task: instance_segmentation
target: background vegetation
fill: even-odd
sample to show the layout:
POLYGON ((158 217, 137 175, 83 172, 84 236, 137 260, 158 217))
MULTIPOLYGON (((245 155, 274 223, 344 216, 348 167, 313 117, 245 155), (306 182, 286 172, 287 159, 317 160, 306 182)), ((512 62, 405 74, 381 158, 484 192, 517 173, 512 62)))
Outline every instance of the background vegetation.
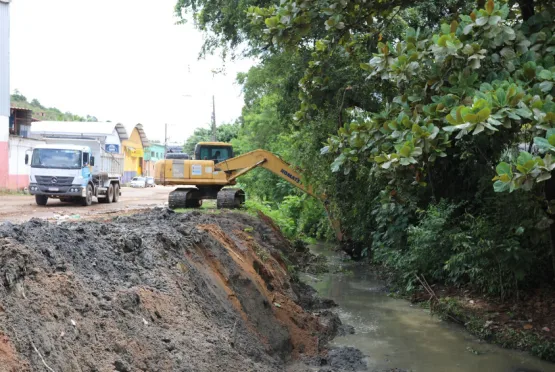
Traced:
MULTIPOLYGON (((207 128, 197 128, 194 132, 186 141, 184 145, 184 152, 189 154, 193 154, 195 146, 198 142, 212 141, 212 133, 211 129, 207 128)), ((216 136, 216 140, 222 142, 229 142, 236 137, 239 130, 239 126, 238 122, 233 124, 222 124, 217 127, 216 136)))
MULTIPOLYGON (((178 15, 192 14, 197 27, 208 34, 202 53, 217 51, 230 55, 256 55, 262 62, 237 78, 244 90, 245 104, 238 129, 231 142, 240 153, 257 148, 269 149, 303 170, 305 180, 330 198, 333 212, 351 241, 344 248, 356 258, 367 257, 397 271, 407 289, 414 287, 415 274, 422 274, 430 281, 465 287, 500 297, 516 296, 522 289, 551 285, 555 277, 555 226, 553 219, 555 184, 551 177, 555 164, 550 156, 555 150, 555 27, 552 1, 530 0, 351 1, 335 0, 248 0, 237 3, 229 0, 179 0, 175 8, 178 15)), ((251 198, 275 218, 289 235, 332 239, 323 209, 317 202, 297 192, 286 183, 261 170, 240 179, 251 198)))
POLYGON ((97 117, 88 115, 84 116, 76 115, 70 112, 63 112, 56 108, 51 107, 51 108, 44 107, 37 99, 34 99, 29 102, 27 98, 16 89, 11 96, 11 105, 15 107, 29 109, 33 111, 33 118, 44 121, 79 121, 98 122, 97 117))

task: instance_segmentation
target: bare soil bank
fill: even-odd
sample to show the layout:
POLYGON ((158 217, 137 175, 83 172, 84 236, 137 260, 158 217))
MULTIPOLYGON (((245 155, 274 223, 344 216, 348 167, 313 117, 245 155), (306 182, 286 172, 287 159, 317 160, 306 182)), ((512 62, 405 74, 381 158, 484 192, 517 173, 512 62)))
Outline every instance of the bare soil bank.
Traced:
POLYGON ((287 265, 299 264, 306 253, 296 251, 268 221, 239 213, 206 214, 197 212, 177 214, 165 208, 102 222, 89 221, 54 224, 35 219, 20 225, 0 223, 0 371, 283 371, 292 360, 307 360, 331 370, 363 370, 362 355, 354 359, 352 350, 331 352, 329 363, 326 344, 341 328, 338 318, 323 307, 330 307, 331 303, 314 299, 312 290, 292 279, 287 265))

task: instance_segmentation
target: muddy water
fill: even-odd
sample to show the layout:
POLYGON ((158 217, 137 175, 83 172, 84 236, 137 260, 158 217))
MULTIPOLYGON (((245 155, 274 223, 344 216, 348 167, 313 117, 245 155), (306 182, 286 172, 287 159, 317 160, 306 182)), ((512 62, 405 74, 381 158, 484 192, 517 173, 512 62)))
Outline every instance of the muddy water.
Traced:
POLYGON ((508 350, 481 342, 458 326, 440 320, 436 317, 430 316, 429 312, 411 304, 404 300, 391 298, 382 290, 383 284, 368 269, 343 261, 325 245, 315 245, 310 248, 314 253, 327 256, 331 261, 333 269, 344 268, 343 273, 312 275, 304 274, 302 279, 316 289, 321 296, 333 299, 339 304, 338 313, 343 322, 354 326, 356 334, 336 338, 332 344, 339 346, 354 346, 368 356, 367 360, 370 371, 380 371, 390 368, 400 368, 416 372, 474 372, 479 371, 498 372, 535 371, 550 372, 555 371, 555 364, 544 362, 525 353, 508 350))

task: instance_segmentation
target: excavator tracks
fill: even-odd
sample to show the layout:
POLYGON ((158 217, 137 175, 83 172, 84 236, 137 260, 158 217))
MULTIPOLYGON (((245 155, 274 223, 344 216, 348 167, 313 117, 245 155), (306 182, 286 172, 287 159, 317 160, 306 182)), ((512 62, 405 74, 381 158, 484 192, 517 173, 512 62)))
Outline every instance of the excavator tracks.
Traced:
POLYGON ((199 208, 202 204, 202 199, 194 198, 199 190, 191 188, 187 189, 179 188, 169 193, 168 206, 170 209, 187 208, 199 208))
POLYGON ((240 208, 245 201, 245 194, 242 189, 234 188, 227 188, 219 191, 217 195, 217 209, 233 209, 240 208))

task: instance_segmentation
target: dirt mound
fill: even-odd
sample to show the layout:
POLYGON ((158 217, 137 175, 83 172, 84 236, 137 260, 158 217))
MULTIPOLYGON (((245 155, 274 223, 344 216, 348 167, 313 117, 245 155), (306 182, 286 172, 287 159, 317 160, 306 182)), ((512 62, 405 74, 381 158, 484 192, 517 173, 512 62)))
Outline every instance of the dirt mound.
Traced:
POLYGON ((295 251, 274 227, 258 219, 239 213, 204 214, 197 211, 178 215, 164 208, 145 213, 101 222, 75 222, 56 225, 35 219, 18 226, 5 222, 0 227, 0 371, 27 371, 36 370, 77 371, 279 371, 292 356, 322 356, 325 343, 338 330, 338 320, 305 311, 301 306, 301 296, 306 302, 306 293, 299 293, 288 272, 289 254, 295 251))

